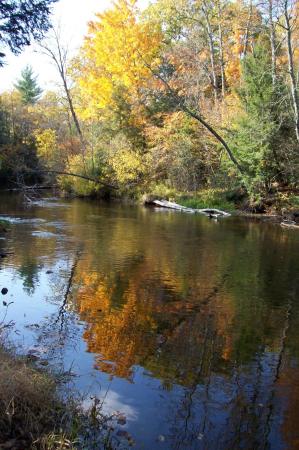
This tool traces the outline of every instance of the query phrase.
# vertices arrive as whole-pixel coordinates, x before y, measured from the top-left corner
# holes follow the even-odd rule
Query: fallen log
[[[154,205],[157,206],[170,209],[173,209],[186,212],[194,213],[195,211],[194,209],[185,207],[176,203],[165,200],[151,200],[149,203]]]
[[[55,170],[39,170],[38,172],[41,174],[52,174],[76,177],[89,181],[96,183],[94,184],[99,184],[103,186],[108,188],[117,190],[119,186],[116,186],[112,185],[100,180],[100,179],[87,176],[88,175],[83,175],[70,172],[61,171]]]
[[[299,229],[299,224],[294,221],[284,220],[286,221],[281,222],[280,226],[281,225],[283,227],[295,229]]]
[[[25,186],[15,188],[11,188],[3,189],[3,191],[7,191],[11,192],[18,191],[25,191],[44,190],[48,190],[56,188],[60,187],[59,186],[58,184],[54,185],[39,185]]]
[[[149,200],[146,204],[151,204],[155,206],[181,211],[181,212],[194,213],[202,214],[208,216],[212,218],[216,218],[222,216],[228,217],[228,216],[232,215],[229,213],[218,209],[212,208],[194,209],[183,206],[176,203],[165,200]]]

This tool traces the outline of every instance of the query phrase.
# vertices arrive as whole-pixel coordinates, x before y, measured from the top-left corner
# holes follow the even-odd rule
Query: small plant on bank
[[[72,449],[97,449],[110,450],[116,447],[116,437],[112,435],[113,423],[117,421],[117,417],[104,415],[101,409],[101,403],[95,399],[88,411],[81,408],[81,399],[73,398],[63,402],[58,395],[58,379],[52,374],[36,367],[25,358],[17,357],[12,353],[7,351],[0,344],[0,448],[43,450]]]

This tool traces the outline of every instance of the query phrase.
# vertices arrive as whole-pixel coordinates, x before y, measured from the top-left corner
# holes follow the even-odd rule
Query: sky
[[[94,18],[95,13],[100,12],[112,6],[113,0],[59,0],[53,7],[52,23],[55,25],[60,25],[63,40],[69,47],[73,55],[80,46],[87,31],[88,22]],[[19,77],[22,70],[26,65],[31,65],[35,73],[38,77],[39,84],[43,90],[52,89],[57,85],[59,79],[55,69],[46,56],[41,55],[38,51],[38,46],[34,44],[25,49],[21,54],[17,56],[7,53],[6,64],[3,68],[0,68],[0,92],[12,89],[14,84]],[[139,0],[139,6],[144,7],[148,0]]]

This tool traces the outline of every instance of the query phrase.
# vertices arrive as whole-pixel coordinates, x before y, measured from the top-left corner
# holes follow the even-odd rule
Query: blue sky
[[[112,0],[60,0],[53,8],[54,13],[52,20],[54,24],[60,24],[62,31],[63,40],[67,43],[73,53],[79,48],[86,33],[88,22],[94,18],[94,14],[104,10],[112,5]],[[33,45],[24,50],[20,56],[9,55],[6,59],[6,65],[0,69],[0,92],[11,89],[14,83],[19,76],[22,69],[28,64],[32,66],[35,73],[38,75],[39,83],[43,89],[53,89],[59,80],[55,69],[45,56],[39,55],[37,45]],[[139,0],[140,7],[144,7],[148,0]]]

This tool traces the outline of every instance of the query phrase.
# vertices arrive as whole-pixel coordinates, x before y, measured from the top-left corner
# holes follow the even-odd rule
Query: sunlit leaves
[[[77,61],[80,76],[78,81],[81,88],[81,94],[86,100],[86,114],[92,116],[105,107],[113,107],[114,102],[113,95],[118,88],[122,87],[128,98],[135,97],[137,101],[142,89],[152,75],[149,66],[158,58],[158,52],[161,42],[161,32],[155,24],[141,21],[138,17],[138,11],[134,1],[119,0],[112,9],[97,15],[97,20],[89,24],[89,32]]]

